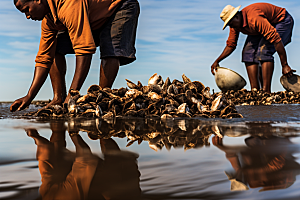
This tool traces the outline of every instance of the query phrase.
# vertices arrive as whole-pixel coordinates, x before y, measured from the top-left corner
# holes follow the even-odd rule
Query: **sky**
[[[220,91],[216,85],[214,77],[210,71],[210,66],[223,50],[229,33],[229,29],[222,30],[223,22],[220,18],[220,14],[223,8],[229,4],[235,7],[242,5],[241,9],[250,4],[262,1],[236,0],[227,1],[221,0],[191,0],[187,1],[179,0],[139,0],[141,11],[138,24],[136,44],[137,53],[136,54],[137,60],[131,64],[121,67],[112,88],[127,87],[125,78],[135,82],[139,81],[146,86],[149,78],[155,73],[161,75],[164,80],[169,77],[171,81],[175,79],[182,80],[183,73],[193,81],[199,81],[216,92]],[[35,63],[35,57],[38,50],[40,34],[40,22],[29,20],[14,7],[13,0],[0,0],[0,15],[2,19],[0,23],[0,102],[7,101],[13,101],[26,95],[32,81]],[[300,0],[274,0],[272,1],[264,1],[287,9],[293,17],[295,22],[292,39],[292,43],[286,46],[289,65],[300,74],[298,48],[300,44],[300,31],[298,25],[300,18]],[[245,67],[241,60],[241,52],[246,36],[240,34],[237,48],[231,56],[221,62],[220,66],[229,68],[235,71],[245,78],[247,84],[245,88],[250,91],[250,85]],[[86,94],[87,89],[90,85],[99,83],[100,57],[98,49],[93,57],[89,74],[80,92]],[[279,80],[282,73],[279,58],[275,53],[275,68],[272,83],[272,92],[283,91],[284,89]],[[52,100],[53,94],[49,76],[34,100]],[[67,55],[67,67],[66,84],[69,89],[75,69],[75,55]]]

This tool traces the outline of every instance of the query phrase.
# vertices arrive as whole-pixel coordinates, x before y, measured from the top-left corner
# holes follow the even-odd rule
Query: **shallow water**
[[[104,121],[98,119],[94,120],[84,119],[72,119],[64,121],[27,119],[19,119],[20,113],[8,113],[8,104],[0,104],[0,175],[0,199],[84,199],[148,199],[283,199],[300,199],[300,105],[252,106],[241,106],[236,108],[246,118],[229,120],[217,119],[182,119],[165,121],[146,119],[120,119]],[[215,136],[219,134],[223,135],[223,140]],[[37,108],[30,106],[32,110]]]

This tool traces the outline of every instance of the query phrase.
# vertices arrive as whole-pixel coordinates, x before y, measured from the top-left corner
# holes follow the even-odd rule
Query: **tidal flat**
[[[0,199],[45,199],[49,198],[64,199],[162,199],[166,200],[181,199],[273,199],[282,199],[295,200],[300,198],[300,106],[296,104],[283,104],[264,106],[237,106],[237,111],[242,114],[244,118],[229,119],[213,118],[180,118],[163,120],[157,119],[134,118],[94,119],[87,118],[51,119],[27,118],[21,117],[27,112],[34,111],[38,108],[32,105],[25,111],[9,113],[9,103],[0,103],[0,172],[1,176],[0,185]]]

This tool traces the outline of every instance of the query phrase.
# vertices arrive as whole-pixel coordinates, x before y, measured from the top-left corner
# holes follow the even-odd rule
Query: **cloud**
[[[134,63],[121,67],[113,88],[126,87],[125,77],[135,82],[139,80],[146,85],[149,77],[156,72],[162,75],[165,80],[168,76],[171,79],[181,79],[182,73],[185,73],[191,80],[199,80],[216,91],[218,90],[213,77],[210,72],[210,67],[213,62],[220,54],[225,46],[225,43],[228,36],[228,29],[222,31],[223,23],[219,16],[223,8],[229,3],[234,6],[242,5],[242,8],[252,3],[261,1],[239,0],[234,0],[227,2],[220,0],[203,1],[195,0],[184,1],[180,0],[139,0],[141,9],[138,27],[136,46],[137,50],[137,59]],[[40,23],[25,18],[24,14],[20,13],[14,6],[11,0],[0,0],[0,17],[6,20],[2,20],[0,26],[0,66],[5,70],[17,71],[21,73],[10,77],[15,81],[11,81],[12,87],[24,87],[22,91],[27,91],[28,83],[33,77],[28,75],[33,72],[34,61],[38,46],[40,34]],[[229,57],[225,60],[221,62],[222,66],[231,68],[241,74],[248,82],[246,70],[241,60],[241,51],[245,37],[241,34],[236,51]],[[287,47],[289,61],[292,66],[296,66],[298,62],[297,58],[298,46],[300,45],[299,30],[298,26],[295,26],[292,41]],[[99,82],[99,50],[93,58],[92,65],[89,75],[82,89],[84,93],[89,85],[94,84]],[[282,0],[271,0],[273,4],[284,7],[291,13],[297,23],[300,18],[299,10],[300,6],[297,0],[284,1]],[[273,75],[273,84],[272,88],[274,91],[283,90],[278,80],[281,75],[280,63],[276,54],[275,57],[275,71]],[[74,72],[74,56],[68,56],[67,79],[67,84],[69,86]],[[16,96],[16,93],[10,94],[13,89],[8,89],[1,87],[1,94],[5,94],[7,98]],[[48,99],[52,97],[51,89],[48,91],[43,91],[38,98]],[[250,89],[249,82],[246,88]]]
[[[33,42],[25,42],[16,41],[12,42],[9,42],[8,45],[15,49],[19,49],[28,50],[37,49],[37,48],[39,44],[37,41]]]

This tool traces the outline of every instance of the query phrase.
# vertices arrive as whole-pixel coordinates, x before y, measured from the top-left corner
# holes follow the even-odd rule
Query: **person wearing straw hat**
[[[229,36],[226,43],[227,44],[220,56],[215,60],[211,67],[212,74],[214,75],[220,62],[231,54],[235,50],[240,32],[248,35],[242,53],[242,62],[244,62],[246,67],[249,80],[250,81],[251,89],[258,89],[262,88],[264,92],[271,92],[271,82],[274,69],[274,59],[273,54],[277,51],[281,62],[282,70],[282,74],[290,77],[295,71],[288,65],[286,52],[284,46],[291,42],[291,39],[294,22],[292,16],[288,13],[286,9],[267,3],[255,3],[243,8],[240,12],[239,10],[241,6],[235,7],[228,5],[223,9],[220,15],[221,19],[224,21],[223,30],[229,25],[230,31]],[[261,80],[259,77],[259,64],[261,67]]]

